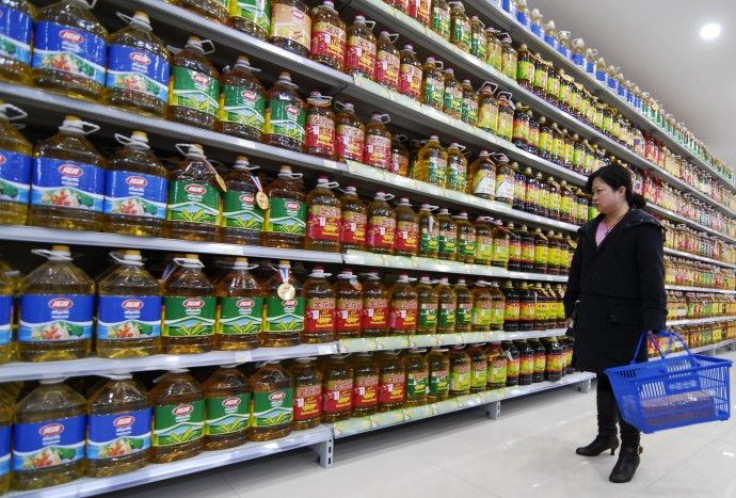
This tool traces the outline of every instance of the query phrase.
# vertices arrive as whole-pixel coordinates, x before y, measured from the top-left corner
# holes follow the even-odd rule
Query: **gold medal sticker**
[[[294,299],[296,291],[293,285],[289,283],[284,283],[278,286],[277,292],[278,296],[284,301],[289,301]]]
[[[264,210],[268,210],[269,208],[269,199],[266,193],[261,191],[259,191],[256,195],[256,200],[257,204],[260,208]]]

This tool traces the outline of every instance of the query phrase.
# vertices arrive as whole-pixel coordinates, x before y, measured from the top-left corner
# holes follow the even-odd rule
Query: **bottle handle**
[[[120,252],[113,251],[113,252],[108,253],[112,260],[119,264],[131,266],[141,267],[145,265],[142,260],[138,261],[132,260],[126,260]]]
[[[397,33],[392,33],[394,34],[389,34],[388,37],[389,41],[393,44],[395,44],[398,39],[400,35]]]
[[[481,90],[488,87],[492,88],[492,93],[496,94],[494,93],[497,91],[498,87],[499,86],[495,83],[490,81],[485,81],[481,86]]]
[[[330,96],[321,96],[319,97],[309,97],[307,98],[307,102],[312,103],[315,105],[326,102],[331,103],[334,97]]]
[[[29,114],[22,109],[10,103],[4,103],[0,108],[0,112],[4,113],[9,121],[13,121],[23,119],[25,119]],[[12,110],[16,114],[12,116],[8,116],[7,110]]]
[[[375,29],[376,21],[366,20],[364,21],[371,31],[372,31]]]
[[[117,142],[124,146],[129,146],[134,144],[141,148],[145,148],[146,150],[151,149],[149,145],[132,139],[132,138],[126,136],[115,132],[114,137]]]
[[[375,115],[383,125],[385,125],[391,122],[391,119],[389,115],[387,114],[379,114]]]
[[[187,265],[190,265],[195,266],[199,268],[203,268],[206,266],[201,262],[202,261],[185,258],[175,258],[174,257],[173,262],[179,266],[184,267]]]
[[[88,122],[84,121],[80,121],[81,130],[77,128],[67,127],[63,125],[58,128],[62,131],[69,131],[77,133],[81,131],[82,134],[86,136],[94,133],[100,130],[100,126],[93,123]]]
[[[50,260],[53,256],[56,260],[65,261],[71,261],[74,259],[70,256],[60,256],[58,252],[46,249],[32,249],[31,252],[32,254],[44,257]]]
[[[204,39],[200,42],[204,52],[204,55],[208,55],[213,53],[217,50],[214,44],[211,40],[207,39]],[[205,46],[207,46],[210,48],[205,48]]]
[[[390,201],[394,199],[395,199],[396,196],[394,194],[388,193],[384,193],[383,198],[384,201]]]

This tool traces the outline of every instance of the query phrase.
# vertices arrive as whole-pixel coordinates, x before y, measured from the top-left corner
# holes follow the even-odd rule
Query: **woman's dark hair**
[[[622,166],[615,164],[609,164],[599,169],[589,176],[586,184],[584,190],[587,194],[592,194],[593,181],[598,178],[609,186],[615,191],[621,187],[625,187],[625,194],[626,200],[631,208],[638,209],[643,209],[646,205],[646,201],[642,195],[633,192],[632,176],[629,170]]]

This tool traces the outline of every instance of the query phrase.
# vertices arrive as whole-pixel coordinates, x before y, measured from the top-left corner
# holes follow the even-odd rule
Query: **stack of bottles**
[[[732,290],[736,289],[736,278],[732,270],[725,268],[694,261],[667,256],[665,256],[665,284],[670,285],[709,288],[723,290]]]
[[[731,317],[736,316],[736,295],[716,293],[688,292],[675,291],[668,291],[667,301],[668,305],[668,317],[673,320],[692,319],[719,317]]]

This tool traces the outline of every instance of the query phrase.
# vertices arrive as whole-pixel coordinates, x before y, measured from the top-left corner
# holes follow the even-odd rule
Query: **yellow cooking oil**
[[[292,430],[297,431],[313,428],[320,424],[322,415],[322,389],[323,375],[317,363],[317,357],[305,357],[295,359],[288,369],[294,380],[294,394]]]
[[[290,261],[281,260],[278,265],[276,272],[265,284],[266,297],[263,312],[263,331],[259,337],[259,346],[264,347],[285,347],[297,345],[300,341],[300,336],[305,327],[305,309],[306,301],[301,282],[293,274]]]
[[[34,151],[33,169],[34,173],[31,189],[29,224],[53,228],[97,231],[101,229],[103,207],[105,172],[108,167],[107,161],[84,136],[99,130],[99,126],[81,120],[74,116],[67,116],[59,128],[59,133],[37,144]]]
[[[107,61],[107,48],[108,32],[90,11],[97,1],[91,0],[61,0],[39,10],[36,20],[33,41],[32,78],[34,84],[69,96],[97,101],[103,96]]]
[[[115,138],[121,145],[110,160],[110,168],[106,171],[103,227],[105,231],[138,236],[161,236],[163,228],[167,204],[167,171],[165,167],[151,151],[146,132],[134,131],[129,137],[116,133]]]
[[[18,335],[17,353],[21,361],[45,361],[75,359],[85,357],[90,353],[93,325],[94,281],[80,269],[71,263],[72,257],[68,246],[53,246],[51,250],[32,250],[34,254],[47,258],[47,262],[37,268],[25,277],[21,286],[20,313],[20,327]]]
[[[269,201],[269,207],[266,211],[266,215],[262,237],[262,244],[270,247],[299,249],[303,247],[306,232],[307,208],[306,198],[301,173],[293,173],[291,167],[287,165],[282,165],[277,178],[266,189]]]
[[[291,425],[293,418],[293,396],[294,392],[292,375],[276,361],[263,363],[251,376],[249,382],[250,390],[253,396],[250,411],[250,428],[249,439],[256,441],[267,441],[287,436],[291,431]]]
[[[183,258],[174,258],[174,262],[178,267],[163,283],[163,309],[162,352],[170,354],[190,354],[203,353],[213,349],[216,312],[215,288],[203,271],[204,265],[196,254],[188,254]]]
[[[149,402],[148,393],[142,384],[133,379],[131,373],[123,374],[106,374],[109,380],[93,390],[89,396],[87,407],[88,422],[87,445],[87,475],[93,477],[108,477],[139,469],[147,464],[150,456],[152,411]]]
[[[2,17],[3,21],[0,31],[3,39],[3,45],[0,49],[0,81],[13,82],[23,84],[28,84],[30,77],[30,68],[32,49],[33,24],[36,11],[33,5],[26,0],[5,0],[0,8],[3,13]]]
[[[0,224],[24,225],[27,221],[31,179],[31,168],[33,147],[30,141],[23,136],[10,121],[26,117],[28,113],[13,105],[0,101]],[[3,61],[2,50],[0,46],[0,68]],[[5,8],[0,5],[0,12]],[[2,74],[2,69],[0,69],[0,79]]]
[[[12,463],[13,473],[11,486],[15,490],[24,491],[62,484],[79,478],[84,474],[86,463],[85,454],[86,398],[64,383],[64,379],[41,380],[39,385],[19,401],[15,405],[13,436]]]
[[[262,321],[265,293],[260,283],[251,273],[259,265],[250,265],[247,259],[239,257],[235,259],[230,269],[214,283],[218,299],[217,318],[215,330],[215,348],[219,350],[249,350],[258,347],[258,341],[259,335],[262,331]]]
[[[153,411],[151,463],[167,463],[195,456],[203,450],[206,409],[203,387],[189,373],[187,369],[179,369],[169,371],[154,381],[154,385],[148,394]]]
[[[422,349],[411,349],[402,354],[402,360],[406,375],[406,397],[404,407],[418,406],[426,404],[429,391],[429,363],[425,354],[426,350]]]
[[[340,202],[332,191],[340,185],[336,182],[331,182],[327,176],[320,176],[317,185],[306,197],[307,209],[307,222],[305,244],[305,249],[332,252],[340,252],[340,237],[341,209]]]
[[[97,282],[98,304],[96,335],[96,349],[98,357],[115,358],[139,357],[159,353],[161,344],[161,316],[162,300],[159,282],[145,269],[140,250],[126,250],[121,253],[114,252],[110,254],[115,263],[114,269]]]
[[[261,71],[251,66],[248,56],[240,55],[232,68],[224,68],[221,80],[222,85],[219,104],[218,120],[216,126],[217,131],[255,141],[260,143],[265,125],[265,109],[266,105],[265,96],[266,90],[253,74]],[[230,3],[236,3],[236,0]]]
[[[16,286],[14,279],[9,275],[4,272],[0,272],[0,364],[10,361],[13,355],[13,349],[12,338],[14,330],[14,305]],[[2,475],[2,457],[0,453],[0,475]],[[2,436],[0,433],[0,442],[2,442]],[[0,483],[0,492],[3,486]],[[3,450],[0,445],[0,452]]]
[[[436,135],[432,135],[427,143],[420,149],[416,163],[415,170],[412,175],[414,179],[426,182],[439,187],[443,188],[447,185],[448,167],[448,153],[440,144],[439,139]]]
[[[203,40],[194,36],[190,36],[183,50],[171,50],[174,54],[171,59],[168,100],[167,119],[198,127],[209,129],[214,129],[219,109],[220,87],[220,75],[216,68],[205,56],[215,51],[211,40]]]
[[[229,2],[226,0],[174,0],[173,3],[197,14],[219,22],[224,23],[227,21],[229,12],[228,6]]]
[[[250,408],[251,394],[249,390],[248,379],[235,365],[226,365],[221,367],[206,380],[203,385],[206,407],[205,438],[205,449],[211,451],[224,449],[242,445],[246,443],[250,420]]]
[[[12,436],[12,430],[14,415],[15,399],[14,390],[7,389],[7,384],[4,384],[5,389],[0,389],[0,496],[9,490],[11,482],[11,458]]]
[[[305,283],[303,293],[306,300],[304,330],[301,335],[302,343],[323,343],[335,341],[335,325],[336,295],[335,290],[329,281],[330,273],[325,273],[323,266],[315,266]]]
[[[268,207],[268,198],[263,191],[263,186],[259,177],[252,173],[260,167],[251,165],[247,156],[238,156],[230,171],[224,178],[227,190],[223,195],[223,210],[220,225],[220,237],[223,242],[259,245],[264,225],[265,210],[263,206]]]

